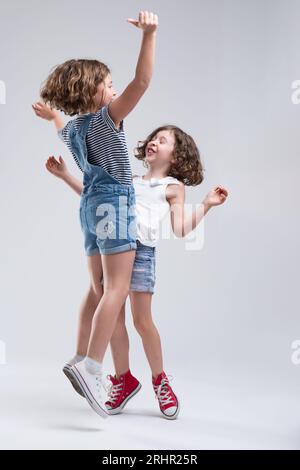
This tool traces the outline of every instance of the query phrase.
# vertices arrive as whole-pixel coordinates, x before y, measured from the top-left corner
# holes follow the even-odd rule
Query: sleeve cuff
[[[58,136],[62,141],[63,139],[63,131],[62,133],[63,129],[58,129],[57,132]]]
[[[104,106],[101,111],[102,113],[103,119],[110,128],[114,131],[118,133],[122,131],[123,131],[124,127],[123,126],[123,119],[120,123],[120,127],[118,128],[116,127],[114,122],[109,114],[108,110],[108,106]]]

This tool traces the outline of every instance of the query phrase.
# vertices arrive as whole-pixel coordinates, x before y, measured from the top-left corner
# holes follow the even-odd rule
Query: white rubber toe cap
[[[177,408],[178,407],[173,406],[171,407],[170,407],[165,410],[164,411],[163,413],[168,416],[172,416],[176,414]]]

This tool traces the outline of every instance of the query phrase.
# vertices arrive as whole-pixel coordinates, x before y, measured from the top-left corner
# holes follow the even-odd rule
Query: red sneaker
[[[121,375],[119,379],[114,376],[108,375],[107,377],[111,382],[109,387],[108,394],[109,399],[105,404],[110,415],[111,414],[118,414],[125,406],[130,399],[141,389],[141,384],[131,373],[129,369],[125,374]]]
[[[164,371],[156,378],[156,381],[152,376],[152,382],[155,393],[157,398],[159,402],[160,409],[162,413],[166,419],[176,419],[178,415],[180,407],[178,399],[174,393],[170,385],[169,380]]]

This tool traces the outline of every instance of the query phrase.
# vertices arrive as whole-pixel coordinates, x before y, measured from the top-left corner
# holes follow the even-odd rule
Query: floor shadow
[[[145,409],[138,409],[134,408],[136,409],[129,409],[123,410],[121,414],[123,415],[136,416],[144,417],[157,418],[164,417],[159,414],[160,413],[150,411]]]
[[[81,432],[92,433],[96,433],[104,431],[102,430],[104,429],[93,427],[85,427],[78,425],[71,425],[57,424],[53,424],[55,425],[51,425],[43,426],[48,429],[67,431]]]

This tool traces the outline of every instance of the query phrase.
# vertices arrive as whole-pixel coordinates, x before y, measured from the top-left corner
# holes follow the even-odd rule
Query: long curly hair
[[[97,91],[98,85],[105,80],[110,71],[107,65],[97,60],[81,59],[71,59],[55,67],[42,85],[40,95],[44,102],[70,116],[78,114],[82,114],[94,111],[95,106],[93,98]]]
[[[172,176],[188,186],[195,186],[201,184],[204,178],[204,170],[201,160],[199,151],[192,137],[176,126],[172,125],[164,125],[156,129],[143,141],[138,141],[138,145],[134,150],[134,154],[136,158],[143,161],[144,166],[148,167],[146,160],[146,148],[149,142],[161,131],[165,130],[170,131],[173,133],[175,140],[173,155],[175,162],[170,164],[170,168],[167,176]]]

